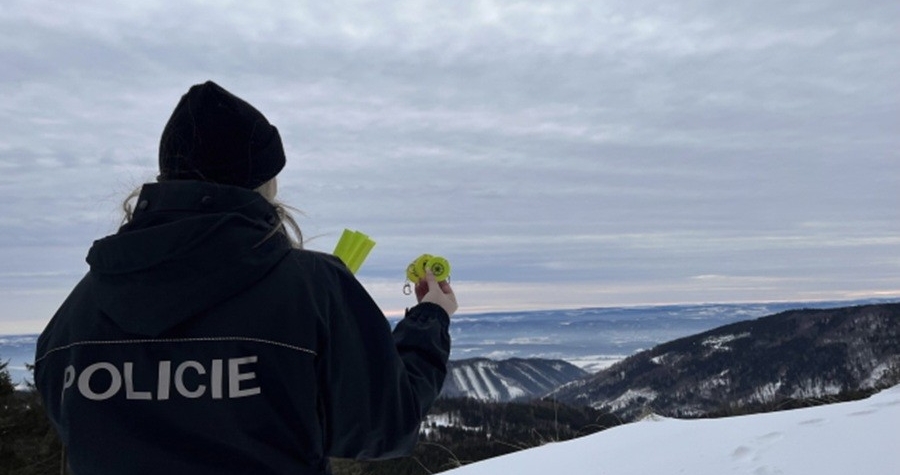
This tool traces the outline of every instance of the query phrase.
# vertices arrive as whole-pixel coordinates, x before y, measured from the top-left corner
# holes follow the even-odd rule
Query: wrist
[[[405,314],[405,318],[409,318],[413,320],[421,321],[435,318],[449,323],[450,312],[441,305],[435,302],[427,301],[422,301],[413,307],[406,310]]]

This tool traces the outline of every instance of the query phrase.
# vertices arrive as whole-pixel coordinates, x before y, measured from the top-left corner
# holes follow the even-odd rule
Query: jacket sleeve
[[[319,371],[321,390],[320,409],[325,422],[325,445],[328,456],[359,459],[381,459],[408,455],[415,446],[421,422],[441,390],[446,373],[450,348],[449,317],[440,306],[430,303],[420,304],[410,309],[392,332],[385,316],[354,276],[341,264],[332,264],[337,290],[328,304],[327,329]]]

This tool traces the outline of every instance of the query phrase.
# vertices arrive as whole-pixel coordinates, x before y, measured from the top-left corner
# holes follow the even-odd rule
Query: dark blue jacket
[[[53,317],[37,343],[35,379],[49,414],[67,448],[69,464],[75,474],[327,474],[328,456],[348,458],[385,458],[407,454],[415,444],[420,422],[442,387],[449,351],[448,314],[430,302],[413,307],[393,330],[367,292],[341,262],[328,254],[292,249],[283,234],[269,235],[277,221],[275,209],[258,193],[234,187],[194,182],[170,182],[144,185],[133,220],[114,235],[95,242],[87,258],[90,270]]]

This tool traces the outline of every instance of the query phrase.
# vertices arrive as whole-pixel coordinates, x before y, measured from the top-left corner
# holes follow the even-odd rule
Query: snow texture
[[[444,473],[455,475],[492,475],[496,474],[541,475],[560,473],[568,475],[631,475],[664,474],[718,475],[727,474],[768,475],[844,475],[848,474],[893,475],[900,473],[900,385],[863,400],[788,411],[718,419],[684,420],[653,417],[574,440],[550,444],[473,464]]]

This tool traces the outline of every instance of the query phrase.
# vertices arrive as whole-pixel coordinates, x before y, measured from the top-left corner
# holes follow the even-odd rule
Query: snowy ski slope
[[[900,474],[900,385],[863,400],[773,413],[708,420],[679,420],[654,417],[574,440],[551,444],[480,462],[444,473],[455,475],[490,475],[501,474],[534,475],[560,474],[573,475],[659,475],[674,474],[707,475],[741,474],[754,475],[896,475]]]

